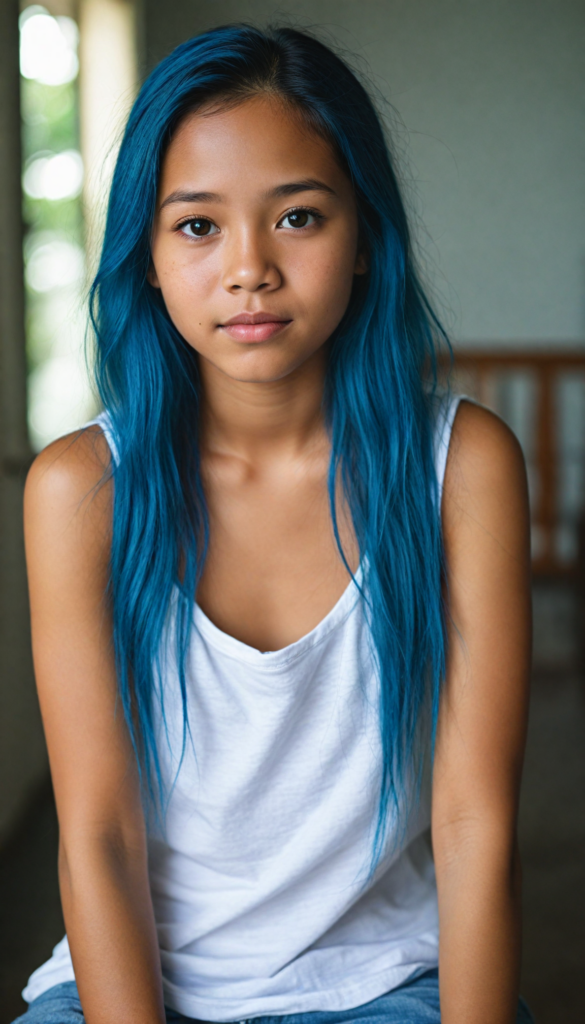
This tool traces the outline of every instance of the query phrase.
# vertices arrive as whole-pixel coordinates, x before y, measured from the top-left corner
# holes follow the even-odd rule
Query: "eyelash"
[[[323,221],[325,217],[320,212],[312,208],[304,206],[298,206],[290,209],[283,215],[278,223],[279,224],[288,217],[294,214],[301,213],[306,213],[314,217],[316,223]],[[180,232],[185,226],[198,220],[207,222],[216,227],[218,226],[209,218],[191,216],[183,220],[177,225],[176,230]],[[315,225],[311,224],[298,228],[292,228],[286,229],[301,232]],[[195,236],[191,236],[185,235],[191,240],[195,240],[197,237],[202,238],[209,237],[209,235]]]
[[[312,208],[304,206],[300,206],[298,207],[292,208],[285,213],[278,223],[280,224],[286,218],[294,214],[302,213],[306,213],[314,217],[316,224],[324,220],[324,216],[318,211]],[[306,225],[305,227],[290,229],[299,232],[304,230],[308,227],[311,227],[315,225]]]

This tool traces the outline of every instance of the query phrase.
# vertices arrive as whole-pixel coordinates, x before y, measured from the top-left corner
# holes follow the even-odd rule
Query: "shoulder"
[[[92,425],[64,436],[49,444],[34,460],[28,474],[25,491],[30,498],[40,493],[47,498],[60,498],[71,499],[81,495],[88,486],[92,487],[99,483],[109,471],[110,461],[109,449],[102,430],[98,425]]]
[[[482,489],[509,480],[525,480],[525,467],[523,453],[517,438],[507,425],[493,412],[484,407],[464,399],[459,404],[453,425],[448,457],[445,484],[447,492],[460,492],[470,486]]]
[[[105,524],[111,513],[112,487],[110,476],[110,451],[100,426],[93,425],[62,437],[46,447],[34,460],[27,477],[24,500],[25,528],[36,528],[42,521],[44,534],[54,528],[69,531],[73,525],[83,523],[86,528]]]
[[[454,421],[448,455],[442,501],[443,526],[447,541],[452,538],[453,528],[461,527],[463,519],[472,521],[475,530],[502,536],[519,531],[525,534],[528,528],[528,496],[525,464],[522,449],[514,433],[497,415],[482,406],[463,400],[459,405]]]

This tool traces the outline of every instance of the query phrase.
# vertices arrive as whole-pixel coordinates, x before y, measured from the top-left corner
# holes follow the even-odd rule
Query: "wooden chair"
[[[533,569],[536,577],[576,577],[585,579],[585,526],[583,519],[585,504],[585,352],[552,350],[544,351],[525,349],[511,350],[457,349],[451,385],[453,390],[469,394],[501,415],[518,434],[526,456],[531,494]],[[581,394],[577,404],[582,406],[583,431],[573,429],[573,438],[561,429],[563,417],[563,388],[567,391],[567,381],[571,382],[573,396]],[[524,380],[529,386],[525,387],[524,430],[516,429],[513,402],[502,402],[502,392],[511,379]],[[568,502],[564,490],[571,479],[580,481],[581,497],[572,496]],[[584,572],[579,571],[582,559]]]

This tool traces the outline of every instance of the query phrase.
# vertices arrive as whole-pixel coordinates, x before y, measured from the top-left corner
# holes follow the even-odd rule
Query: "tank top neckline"
[[[193,622],[198,632],[207,642],[227,656],[270,671],[279,666],[286,666],[301,657],[320,643],[334,630],[344,623],[360,600],[364,573],[361,563],[337,601],[330,610],[315,627],[296,641],[276,650],[262,651],[239,640],[216,626],[195,600],[194,605]]]
[[[362,601],[364,578],[364,561],[363,559],[353,577],[333,607],[315,627],[298,640],[277,650],[264,652],[241,641],[222,630],[212,622],[194,599],[192,621],[198,633],[212,646],[224,655],[238,661],[252,665],[259,670],[273,671],[277,668],[285,668],[319,644],[343,623]],[[436,471],[440,497],[441,493],[452,426],[460,402],[468,397],[464,395],[447,395],[447,402],[442,398],[437,415],[433,445]],[[110,424],[108,412],[102,412],[85,426],[98,424],[103,430],[115,461],[118,457],[117,448]],[[179,595],[175,584],[175,596]]]

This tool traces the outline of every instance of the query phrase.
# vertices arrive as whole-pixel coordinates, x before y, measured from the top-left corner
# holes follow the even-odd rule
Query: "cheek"
[[[352,236],[341,237],[314,248],[292,263],[289,269],[291,284],[312,319],[329,321],[332,317],[340,320],[348,304],[353,284],[356,254],[356,245]]]
[[[163,259],[157,261],[155,257],[154,261],[163,298],[170,316],[178,329],[185,333],[185,326],[193,323],[194,312],[204,314],[206,301],[213,289],[216,275],[212,267],[201,262],[190,259]]]

